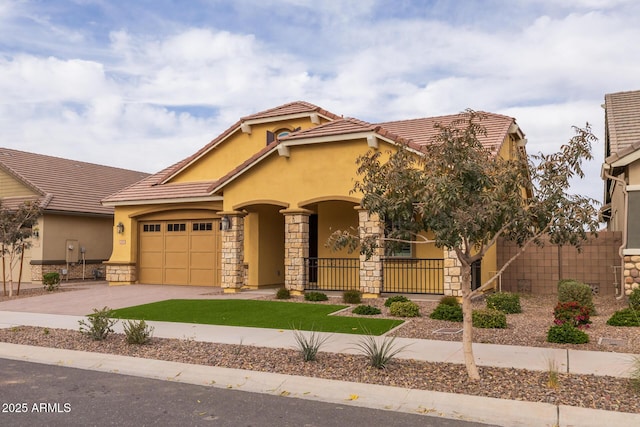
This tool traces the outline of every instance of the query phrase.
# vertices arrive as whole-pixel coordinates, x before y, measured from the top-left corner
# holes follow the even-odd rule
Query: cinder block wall
[[[622,242],[622,234],[618,232],[599,232],[597,238],[592,237],[582,245],[581,253],[571,246],[560,246],[550,244],[547,239],[543,247],[531,245],[506,269],[502,276],[502,291],[541,294],[557,294],[557,282],[561,279],[575,279],[590,284],[599,295],[615,295],[615,281],[620,288],[620,272],[618,268],[616,279],[612,266],[622,266],[618,250]],[[500,240],[497,247],[498,265],[501,266],[518,251],[517,245],[511,242]]]

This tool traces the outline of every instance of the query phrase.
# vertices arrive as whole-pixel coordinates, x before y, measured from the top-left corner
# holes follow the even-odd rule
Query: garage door
[[[157,284],[212,286],[220,286],[221,274],[221,243],[218,219],[200,220],[145,221],[139,223],[139,279],[140,283]]]

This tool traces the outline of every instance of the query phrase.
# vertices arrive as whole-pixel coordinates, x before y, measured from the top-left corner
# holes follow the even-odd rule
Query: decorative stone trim
[[[373,237],[378,239],[378,245],[373,254],[368,260],[364,254],[360,254],[360,267],[359,272],[360,288],[363,298],[378,298],[381,292],[382,282],[382,258],[384,254],[384,245],[383,241],[384,235],[384,225],[377,214],[370,214],[366,209],[358,208],[359,226],[359,235],[360,239],[370,238]]]
[[[444,295],[449,296],[462,297],[462,285],[461,281],[462,265],[457,256],[455,250],[444,249],[444,276],[443,281]]]
[[[627,296],[631,294],[633,290],[640,287],[640,255],[625,255],[624,258],[623,272],[624,284],[624,291]]]
[[[307,280],[304,261],[309,255],[309,217],[312,212],[304,209],[295,210],[293,209],[287,209],[279,211],[285,216],[285,257],[284,261],[285,279],[285,287],[291,291],[293,295],[298,295],[303,294]]]
[[[134,284],[137,279],[136,275],[137,271],[136,265],[132,264],[106,264],[106,279],[109,283],[110,286]]]
[[[245,284],[245,277],[246,271],[244,261],[244,212],[231,211],[233,212],[219,212],[219,215],[228,217],[230,226],[228,230],[221,230],[222,240],[222,272],[221,285],[224,293],[238,293]]]
[[[31,265],[31,279],[32,283],[41,283],[43,275],[48,273],[55,272],[59,273],[62,280],[83,280],[105,279],[106,266],[101,262],[93,262],[84,264],[84,275],[83,272],[83,264],[81,263],[68,264],[64,263],[54,264],[43,264]],[[66,274],[62,273],[66,270]],[[96,276],[96,270],[98,271]]]

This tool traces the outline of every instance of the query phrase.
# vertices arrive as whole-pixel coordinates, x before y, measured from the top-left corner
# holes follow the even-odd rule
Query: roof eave
[[[312,119],[315,116],[324,118],[325,120],[332,121],[333,119],[323,114],[316,111],[311,111],[307,112],[295,113],[283,115],[277,115],[269,117],[257,118],[241,119],[241,123],[247,125],[251,126],[257,124],[272,123],[274,122],[290,120],[302,118],[308,118]]]
[[[203,202],[222,201],[224,197],[212,194],[207,196],[185,197],[160,198],[150,199],[125,200],[119,201],[103,201],[101,205],[109,207],[134,206],[156,204],[170,204],[196,202]]]
[[[613,168],[626,166],[640,159],[640,149],[636,149],[636,150],[632,152],[621,157],[616,156],[618,155],[610,156],[609,158],[605,159],[605,163],[609,164]]]

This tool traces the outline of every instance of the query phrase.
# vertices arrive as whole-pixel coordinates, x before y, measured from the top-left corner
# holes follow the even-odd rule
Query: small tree
[[[370,151],[357,159],[359,179],[352,190],[362,194],[362,206],[371,213],[376,213],[383,222],[394,225],[387,230],[384,244],[393,246],[406,241],[425,243],[424,232],[429,231],[436,246],[454,251],[461,264],[461,277],[463,317],[463,348],[465,364],[470,379],[480,379],[472,348],[472,298],[487,289],[512,261],[532,243],[540,244],[542,235],[549,235],[552,243],[579,246],[587,237],[588,231],[595,232],[598,225],[594,199],[566,194],[573,176],[583,177],[581,161],[591,159],[591,142],[598,140],[591,132],[588,123],[584,129],[574,127],[576,135],[556,153],[549,155],[539,154],[529,159],[503,159],[482,145],[479,138],[487,133],[480,123],[483,116],[468,109],[461,117],[448,125],[435,125],[439,132],[430,145],[420,148],[400,146],[394,154]],[[475,290],[471,290],[471,265],[482,258],[500,237],[515,241],[520,249],[494,276]],[[336,231],[327,243],[334,249],[359,247],[362,254],[371,256],[380,243],[374,238],[361,241],[349,232]]]
[[[9,296],[13,296],[13,270],[23,259],[24,251],[32,245],[29,239],[32,235],[32,229],[41,213],[41,208],[37,202],[25,202],[16,209],[9,209],[3,206],[0,199],[0,241],[1,247],[3,283],[4,287],[3,292],[6,297],[6,279],[8,276],[9,282]],[[18,295],[19,293],[20,283],[18,283]]]

